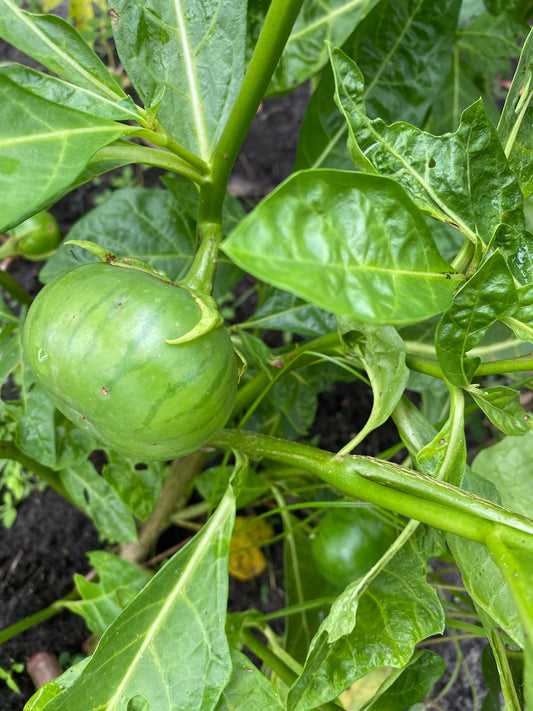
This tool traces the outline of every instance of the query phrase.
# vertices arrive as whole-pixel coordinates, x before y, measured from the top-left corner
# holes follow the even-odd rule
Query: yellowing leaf
[[[256,520],[249,517],[236,517],[233,533],[230,545],[229,568],[229,573],[238,580],[246,581],[258,576],[265,570],[267,564],[266,558],[259,547],[273,536],[273,529],[262,519]]]

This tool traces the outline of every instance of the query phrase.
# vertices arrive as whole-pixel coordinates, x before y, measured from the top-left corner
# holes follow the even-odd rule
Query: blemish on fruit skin
[[[101,390],[101,391],[104,396],[108,395],[108,391],[109,392],[105,387],[104,385]]]
[[[39,362],[43,362],[48,359],[49,356],[48,355],[44,350],[43,348],[40,348],[37,356]]]

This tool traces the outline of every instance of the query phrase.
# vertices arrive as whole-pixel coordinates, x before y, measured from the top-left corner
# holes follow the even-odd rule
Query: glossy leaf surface
[[[405,668],[393,672],[380,687],[377,693],[370,701],[362,707],[360,711],[404,711],[411,708],[416,702],[421,700],[430,693],[435,683],[444,673],[446,669],[446,661],[437,654],[428,650],[417,650]]]
[[[504,434],[512,436],[519,436],[531,430],[531,417],[525,412],[520,403],[520,395],[518,391],[504,386],[497,386],[490,388],[481,388],[471,387],[468,391],[476,403],[494,425],[500,429]]]
[[[463,113],[460,127],[456,133],[443,136],[434,136],[406,123],[399,122],[388,126],[380,119],[370,119],[365,111],[363,78],[355,63],[339,50],[333,50],[332,59],[336,80],[336,97],[349,125],[351,157],[359,169],[393,177],[402,185],[422,211],[442,221],[452,223],[473,241],[478,237],[488,243],[497,224],[504,223],[524,228],[523,200],[518,181],[508,165],[496,132],[480,100]]]
[[[2,106],[2,121],[0,125],[0,193],[2,197],[2,214],[0,220],[0,231],[22,218],[33,206],[36,210],[50,198],[73,182],[82,171],[93,154],[129,131],[128,127],[81,113],[52,103],[19,87],[7,76],[0,74],[0,102]]]
[[[501,572],[487,548],[480,544],[455,536],[448,535],[447,540],[455,560],[461,571],[464,586],[476,605],[482,608],[496,624],[514,639],[519,646],[523,646],[524,638],[517,610]],[[468,472],[463,481],[463,488],[483,498],[511,507],[492,482],[485,478],[488,472],[494,472],[490,447],[479,463],[473,462],[474,473]],[[514,458],[505,463],[505,468],[508,473],[515,464]],[[523,469],[513,479],[523,482]],[[518,439],[525,443],[530,434]],[[501,477],[501,468],[499,467],[496,476]],[[488,463],[490,470],[486,468]]]
[[[63,606],[83,617],[89,630],[99,638],[103,635],[108,626],[115,620],[124,608],[150,579],[150,574],[136,565],[105,551],[93,551],[88,554],[90,565],[95,570],[99,580],[95,582],[88,581],[84,576],[75,574],[74,580],[81,599],[73,601],[64,602]]]
[[[467,358],[466,353],[477,345],[490,326],[500,319],[513,313],[516,308],[517,300],[513,279],[502,255],[497,251],[479,268],[472,278],[461,287],[456,296],[452,307],[443,315],[438,326],[435,338],[435,344],[440,365],[451,382],[458,387],[464,387],[469,385],[479,362],[479,358]]]
[[[355,356],[363,365],[372,388],[373,396],[372,410],[366,424],[351,442],[352,450],[372,431],[381,425],[388,419],[404,392],[409,376],[409,371],[405,363],[405,344],[392,326],[370,326],[339,318],[339,329],[344,335],[344,343],[350,356]]]
[[[335,330],[336,326],[334,315],[293,295],[276,288],[270,287],[253,316],[240,326],[244,328],[256,328],[289,331],[308,337],[314,337]]]
[[[130,508],[123,503],[114,489],[98,474],[90,461],[86,460],[73,466],[66,467],[60,471],[60,480],[68,494],[78,507],[86,512],[102,535],[111,542],[124,542],[136,540],[137,534],[135,523]]]
[[[523,47],[521,57],[510,89],[505,104],[498,127],[498,132],[511,166],[518,176],[525,198],[533,194],[533,108],[532,104],[533,94],[533,31],[531,31]]]
[[[434,590],[427,584],[425,575],[426,559],[432,547],[430,534],[425,540],[423,532],[407,542],[355,602],[350,591],[359,584],[355,581],[335,602],[329,615],[324,621],[313,641],[302,673],[289,693],[288,708],[292,711],[307,711],[334,698],[357,679],[378,666],[402,667],[408,662],[418,641],[441,631],[444,623],[443,612]],[[344,634],[333,633],[336,628],[345,630]]]
[[[378,0],[306,0],[296,21],[281,59],[272,79],[269,89],[269,94],[278,94],[290,91],[317,73],[328,61],[327,42],[336,45],[342,44],[357,25],[378,2]],[[255,3],[259,8],[261,3]]]
[[[162,462],[153,462],[139,469],[133,461],[110,450],[107,453],[108,463],[104,465],[102,473],[104,477],[115,490],[123,501],[133,512],[138,519],[144,520],[152,513],[157,503],[165,477],[168,471]]]
[[[223,245],[223,249],[237,264],[263,280],[297,295],[334,313],[351,316],[362,321],[378,323],[400,323],[425,318],[447,308],[459,277],[437,251],[424,220],[399,186],[376,176],[337,171],[308,171],[294,175],[259,205],[233,232]]]
[[[388,0],[378,4],[359,25],[343,46],[344,51],[356,60],[365,79],[365,100],[370,116],[380,115],[385,121],[406,120],[421,124],[433,99],[438,93],[450,66],[450,51],[457,22],[458,0]],[[324,167],[335,168],[350,168],[351,164],[346,149],[347,127],[334,102],[334,83],[331,68],[326,67],[312,96],[301,128],[295,165],[296,169]]]
[[[233,525],[234,505],[232,493],[228,493],[206,526],[160,570],[106,631],[90,661],[75,684],[57,697],[46,707],[46,711],[70,711],[74,708],[85,708],[90,697],[93,708],[105,708],[109,711],[129,711],[144,704],[157,709],[176,708],[185,711],[209,711],[215,708],[231,674],[231,658],[224,631],[227,597],[227,570],[229,542]]]
[[[14,0],[0,0],[0,36],[5,40],[51,71],[78,86],[115,101],[125,99],[126,95],[116,80],[97,56],[76,30],[68,22],[53,14],[33,14],[23,11]]]
[[[135,0],[115,0],[109,3],[110,9],[116,13],[113,30],[118,53],[125,68],[146,108],[157,109],[157,118],[173,137],[202,159],[207,160],[216,140],[220,135],[242,80],[244,70],[246,19],[246,3],[242,0],[221,3],[217,0],[174,0],[150,0],[146,3]]]
[[[119,100],[115,97],[110,97],[99,94],[93,90],[78,86],[19,64],[0,65],[0,72],[20,87],[35,95],[66,107],[104,119],[119,120],[138,120],[139,115],[136,107],[130,96]]]

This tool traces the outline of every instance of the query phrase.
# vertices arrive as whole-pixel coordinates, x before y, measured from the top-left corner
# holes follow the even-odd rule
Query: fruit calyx
[[[223,325],[223,318],[218,311],[215,300],[210,295],[193,290],[178,283],[173,282],[164,271],[155,269],[147,263],[134,257],[120,257],[102,246],[88,240],[69,240],[64,243],[78,246],[112,266],[133,269],[149,274],[163,281],[187,292],[195,301],[200,310],[200,319],[194,328],[185,334],[175,339],[164,339],[168,345],[181,345],[193,342],[213,330]]]

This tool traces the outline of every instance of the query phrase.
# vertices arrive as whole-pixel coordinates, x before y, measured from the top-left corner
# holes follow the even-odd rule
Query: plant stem
[[[260,104],[268,87],[272,75],[280,58],[302,4],[304,0],[272,0],[263,26],[242,83],[223,131],[211,157],[210,164],[210,180],[201,184],[198,224],[198,232],[199,244],[196,256],[183,283],[202,292],[210,293],[216,264],[216,257],[223,234],[221,225],[223,205],[228,181],[232,168]]]
[[[175,460],[172,464],[155,509],[141,526],[137,541],[129,542],[122,546],[120,555],[124,559],[134,563],[144,562],[148,556],[152,547],[156,542],[160,535],[170,524],[173,516],[184,504],[187,498],[190,485],[203,466],[206,456],[204,452],[199,451]]]
[[[216,446],[242,451],[253,458],[267,458],[283,463],[299,466],[314,474],[331,486],[352,497],[359,498],[421,522],[484,544],[488,536],[497,530],[501,537],[515,546],[533,548],[533,521],[475,496],[458,488],[396,465],[371,458],[354,455],[339,457],[313,447],[268,436],[237,430],[222,430],[211,443]]]
[[[181,158],[166,150],[151,148],[144,146],[122,139],[98,151],[93,158],[124,161],[131,163],[148,165],[171,171],[182,175],[198,184],[206,181],[206,174],[185,161]]]
[[[180,159],[189,165],[201,175],[208,176],[209,172],[209,167],[203,160],[186,148],[166,132],[158,121],[156,121],[156,130],[142,129],[128,135],[136,136],[170,151]]]
[[[61,607],[59,602],[56,602],[51,605],[30,616],[27,617],[7,627],[0,631],[0,645],[19,634],[41,623],[62,612],[65,609]]]

